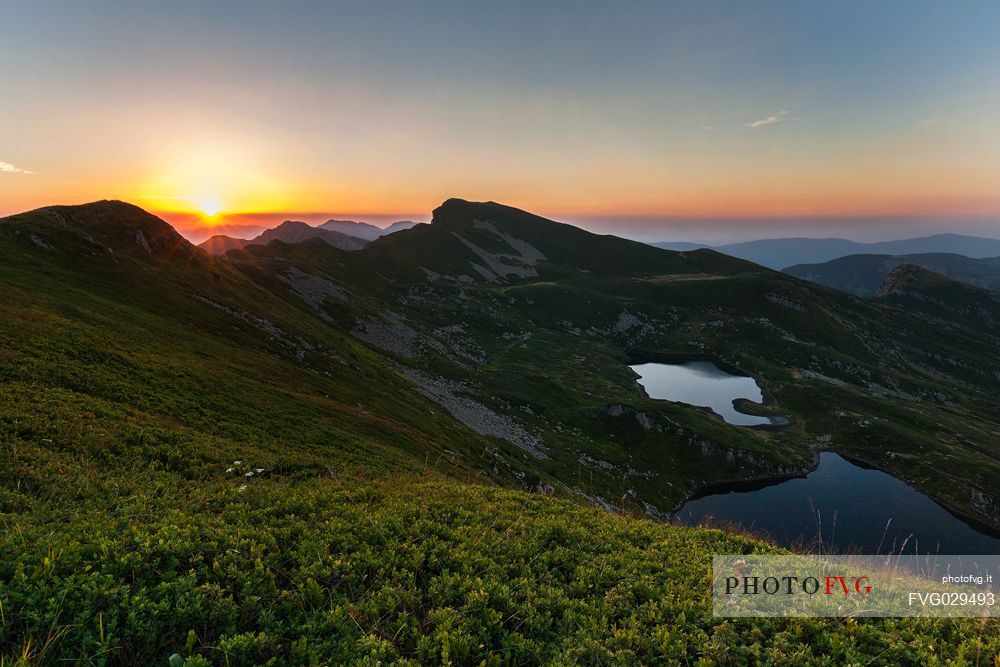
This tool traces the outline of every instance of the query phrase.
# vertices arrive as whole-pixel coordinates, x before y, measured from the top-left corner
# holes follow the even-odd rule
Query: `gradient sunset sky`
[[[213,222],[332,215],[374,220],[427,219],[432,208],[450,196],[507,203],[594,229],[644,238],[726,240],[758,235],[844,236],[864,239],[954,230],[1000,237],[1000,2],[476,2],[325,2],[36,0],[0,4],[0,215],[51,204],[119,197],[185,226],[197,219],[182,212],[220,211]]]

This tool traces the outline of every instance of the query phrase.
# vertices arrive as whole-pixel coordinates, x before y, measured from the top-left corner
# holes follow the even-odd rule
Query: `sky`
[[[268,225],[286,218],[429,219],[430,211],[447,197],[498,201],[600,231],[650,239],[726,241],[763,235],[838,236],[868,240],[943,231],[1000,235],[1000,3],[990,1],[692,2],[451,2],[188,0],[34,0],[0,3],[0,216],[45,205],[118,198],[159,213],[179,227]]]

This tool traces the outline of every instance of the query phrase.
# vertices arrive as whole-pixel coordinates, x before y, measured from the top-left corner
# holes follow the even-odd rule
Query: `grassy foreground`
[[[254,462],[244,462],[205,481],[142,477],[123,483],[120,495],[109,500],[38,504],[31,513],[4,514],[0,549],[0,639],[4,664],[185,664],[190,665],[313,664],[933,664],[964,665],[998,664],[1000,637],[995,622],[940,620],[729,620],[712,618],[707,589],[712,553],[761,553],[766,545],[721,531],[682,528],[606,513],[563,500],[414,474],[367,479],[358,471],[288,480],[265,472],[246,478]]]

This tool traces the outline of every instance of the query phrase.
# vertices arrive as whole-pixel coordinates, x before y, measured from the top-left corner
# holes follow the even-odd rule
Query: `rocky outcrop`
[[[473,430],[483,435],[499,438],[508,441],[539,460],[548,458],[543,441],[510,417],[500,414],[483,404],[465,395],[469,388],[461,383],[427,374],[413,369],[401,368],[402,373],[414,380],[420,393],[444,408],[454,417]]]
[[[766,298],[773,303],[796,311],[802,313],[808,312],[802,303],[790,297],[772,292],[767,295]]]
[[[617,418],[625,416],[629,416],[633,417],[640,427],[646,431],[662,432],[665,428],[649,415],[630,406],[618,404],[610,404],[601,408],[601,413],[608,416]]]

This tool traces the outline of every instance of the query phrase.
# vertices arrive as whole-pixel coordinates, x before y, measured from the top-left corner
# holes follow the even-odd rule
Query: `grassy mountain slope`
[[[375,241],[359,253],[344,254],[313,245],[256,247],[230,257],[236,267],[259,283],[280,289],[273,276],[292,269],[346,289],[310,306],[411,370],[422,392],[465,421],[474,423],[461,401],[472,401],[514,421],[521,431],[506,436],[523,450],[517,473],[606,504],[654,514],[667,513],[697,485],[719,480],[791,474],[811,466],[815,447],[829,445],[897,474],[955,509],[996,525],[998,514],[995,390],[998,376],[995,334],[986,330],[953,332],[954,327],[885,303],[865,301],[707,250],[672,253],[616,238],[601,237],[507,207],[450,200],[435,212],[433,223]],[[646,398],[627,365],[630,361],[708,357],[757,376],[772,402],[756,411],[792,417],[792,426],[777,433],[733,428],[698,408]]]
[[[243,441],[293,459],[308,447],[324,460],[333,456],[378,462],[390,449],[407,449],[421,457],[475,441],[475,435],[437,412],[407,381],[351,336],[303,313],[234,270],[230,265],[191,246],[162,222],[144,214],[145,236],[154,252],[147,252],[126,230],[95,234],[96,223],[75,231],[51,220],[51,210],[5,219],[0,227],[6,298],[3,304],[4,384],[8,406],[25,411],[16,423],[38,443],[34,423],[55,443],[66,438],[105,457],[92,432],[132,420],[143,450],[155,451],[159,445],[151,435],[167,429],[163,449],[205,449],[221,461],[238,456]],[[77,407],[64,413],[54,401],[41,402],[49,390]],[[80,208],[76,216],[100,222],[94,211]],[[121,230],[135,229],[136,221],[119,217]],[[151,227],[164,231],[162,249],[157,246]],[[75,409],[91,415],[81,423]],[[126,211],[122,204],[100,205]],[[111,442],[109,462],[115,459]]]
[[[959,255],[942,253],[919,255],[851,255],[820,264],[804,264],[787,267],[784,272],[797,277],[841,290],[862,297],[874,296],[891,270],[902,264],[914,265],[982,288],[996,290],[1000,289],[1000,258],[973,259]]]
[[[929,270],[919,265],[901,264],[890,271],[876,293],[876,297],[883,301],[905,309],[910,312],[923,314],[930,319],[947,322],[954,328],[978,330],[987,336],[995,334],[1000,326],[1000,292],[983,289]]]
[[[719,531],[671,527],[525,493],[409,475],[365,480],[344,469],[338,477],[263,474],[239,493],[237,480],[219,468],[212,478],[197,481],[163,475],[154,486],[126,488],[118,496],[96,494],[7,522],[2,569],[4,615],[0,645],[10,659],[26,654],[28,664],[71,660],[80,664],[167,664],[167,656],[179,654],[187,665],[431,664],[476,665],[529,664],[983,664],[1000,652],[1000,637],[995,622],[936,620],[793,619],[733,620],[713,618],[706,588],[712,553],[761,553],[764,545]]]
[[[807,663],[972,661],[1000,652],[996,623],[925,621],[729,621],[710,617],[704,581],[712,552],[758,552],[768,546],[717,531],[679,528],[627,516],[663,513],[699,482],[787,471],[809,464],[816,433],[832,432],[834,444],[877,459],[888,438],[900,438],[899,470],[955,506],[996,479],[984,420],[970,418],[996,380],[951,368],[937,333],[893,304],[870,304],[708,251],[675,254],[585,233],[505,207],[451,201],[436,212],[435,222],[383,238],[354,253],[318,241],[250,247],[219,259],[190,245],[161,220],[120,202],[44,209],[0,220],[0,518],[0,658],[6,663],[163,664],[174,652],[193,664],[433,663]],[[633,356],[693,353],[727,360],[760,376],[775,405],[758,408],[794,416],[794,426],[778,434],[730,427],[697,408],[645,398],[624,364]],[[933,350],[939,357],[885,354],[878,338],[901,322],[914,350]],[[985,339],[972,332],[951,353],[966,360]],[[875,391],[857,377],[902,391],[914,391],[915,402]],[[572,496],[624,511],[622,517],[568,501]],[[924,373],[950,394],[947,410],[934,396]],[[854,420],[874,413],[883,421],[863,430]],[[523,492],[548,485],[563,499]],[[944,428],[963,437],[946,443],[933,436]],[[941,475],[918,478],[932,464]],[[831,410],[858,410],[845,419]]]

